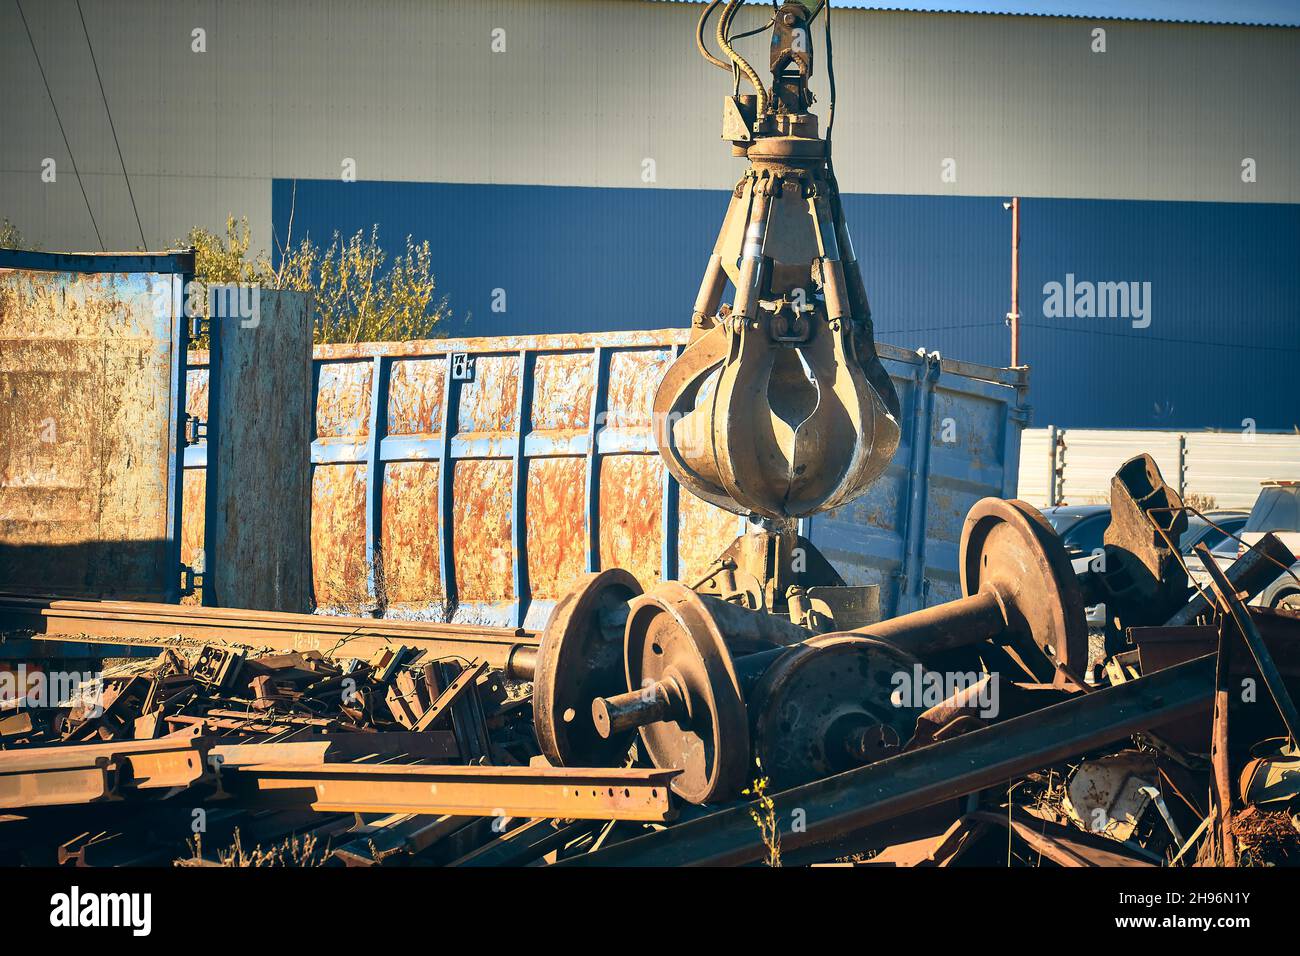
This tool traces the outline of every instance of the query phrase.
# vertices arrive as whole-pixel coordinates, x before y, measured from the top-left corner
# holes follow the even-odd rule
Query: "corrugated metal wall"
[[[836,164],[883,340],[999,366],[1007,361],[1008,194],[1023,195],[1024,358],[1032,365],[1035,420],[1071,427],[1230,428],[1251,417],[1260,428],[1291,428],[1300,413],[1288,384],[1300,351],[1300,96],[1300,30],[1106,21],[1106,53],[1092,53],[1092,21],[842,10],[835,18],[838,104]],[[435,267],[456,319],[448,334],[496,335],[683,325],[729,189],[743,166],[717,137],[726,77],[696,56],[692,36],[699,5],[618,0],[491,0],[454,6],[406,0],[164,3],[135,0],[86,10],[149,244],[164,244],[197,222],[218,228],[228,213],[249,215],[255,246],[273,250],[272,230],[321,240],[379,223],[390,248],[408,234],[432,241]],[[10,93],[0,154],[0,211],[47,248],[91,247],[93,234],[17,12],[0,8],[0,80]],[[27,12],[107,244],[129,248],[139,237],[72,2],[52,0]],[[1043,287],[1070,275],[1092,282],[1151,282],[1151,325],[1139,330],[1123,319],[1047,319]],[[59,158],[57,183],[40,181],[42,157]],[[1241,181],[1242,157],[1257,161],[1257,182]],[[340,181],[343,160],[355,160],[357,183]],[[205,29],[206,53],[192,53],[192,30]],[[940,180],[943,159],[956,160],[956,182]],[[505,290],[506,312],[490,310],[496,289]],[[825,114],[825,69],[816,81]]]
[[[273,178],[338,179],[343,158],[356,159],[358,180],[691,189],[730,188],[739,167],[717,135],[727,78],[696,55],[692,31],[701,6],[622,0],[483,0],[458,4],[405,0],[218,0],[121,0],[86,6],[85,13],[149,245],[163,244],[197,223],[219,226],[228,213],[248,213],[258,245],[271,250],[270,188]],[[1295,203],[1300,200],[1294,157],[1300,154],[1300,30],[1107,21],[1107,53],[1092,53],[1090,20],[841,10],[834,19],[838,92],[837,171],[847,192],[902,195],[1035,196]],[[17,9],[0,6],[0,81],[6,90],[5,135],[0,141],[0,209],[47,248],[92,248],[95,239]],[[23,7],[109,248],[130,248],[140,240],[73,0],[48,0]],[[1243,155],[1259,160],[1259,181],[1248,186],[1238,176]],[[42,158],[59,159],[58,183],[41,183]],[[957,182],[941,182],[940,161],[957,159]],[[656,159],[656,181],[642,183],[642,160]],[[827,97],[825,69],[814,82],[824,115]],[[206,53],[193,52],[193,30],[204,29]],[[505,52],[493,53],[493,30],[504,30]],[[742,23],[761,23],[761,9],[744,11]],[[760,37],[742,48],[764,50]]]
[[[1250,431],[1216,433],[1198,432],[1096,430],[1047,428],[1026,430],[1022,437],[1019,482],[1019,497],[1036,505],[1109,503],[1109,483],[1121,463],[1142,452],[1151,453],[1166,480],[1186,496],[1193,495],[1212,501],[1212,507],[1249,510],[1258,495],[1262,480],[1300,480],[1300,434],[1262,434]]]

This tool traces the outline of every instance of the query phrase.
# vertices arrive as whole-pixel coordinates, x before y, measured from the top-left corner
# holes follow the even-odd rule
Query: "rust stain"
[[[366,466],[351,464],[316,465],[312,477],[311,533],[314,590],[317,606],[325,608],[353,609],[367,602],[365,542],[365,494]]]
[[[458,602],[498,602],[513,599],[513,551],[511,539],[512,518],[511,514],[512,464],[509,460],[464,460],[455,462],[453,478],[453,543]]]
[[[317,436],[321,438],[347,438],[361,441],[369,435],[370,398],[373,366],[365,362],[336,362],[320,365],[316,412]]]
[[[519,382],[519,357],[514,355],[485,355],[474,357],[473,379],[462,384],[459,404],[457,430],[460,435],[490,435],[514,431],[517,423],[517,406]]]
[[[444,596],[440,576],[439,544],[441,531],[438,507],[438,483],[441,467],[439,462],[410,461],[389,463],[384,474],[382,504],[381,552],[386,596],[390,604],[419,605],[442,600]]]
[[[565,594],[585,568],[585,460],[580,458],[552,458],[532,461],[529,466],[526,488],[526,549],[529,571],[529,581],[533,597],[542,600],[557,600]]]
[[[653,396],[671,360],[671,354],[667,349],[617,351],[610,357],[609,376],[609,393],[607,398],[605,423],[608,427],[649,429],[652,419]]]
[[[205,539],[206,470],[193,468],[183,470],[183,516],[180,553],[182,563],[194,567],[198,557],[203,552]],[[201,589],[192,595],[182,598],[182,604],[193,605],[201,604]]]
[[[601,460],[599,480],[599,551],[601,568],[621,567],[631,572],[645,588],[661,579],[662,529],[662,488],[664,465],[658,455],[629,454],[604,456]]]
[[[705,575],[716,558],[733,542],[738,532],[738,520],[737,516],[711,504],[682,489],[678,501],[679,527],[678,542],[679,578],[688,583],[693,583]]]
[[[534,368],[534,393],[531,414],[531,428],[537,432],[560,433],[585,431],[589,423],[594,377],[594,353],[549,353],[536,357]]]
[[[441,434],[445,391],[447,363],[445,359],[394,360],[389,373],[389,385],[387,430],[390,435],[415,435],[432,436]]]

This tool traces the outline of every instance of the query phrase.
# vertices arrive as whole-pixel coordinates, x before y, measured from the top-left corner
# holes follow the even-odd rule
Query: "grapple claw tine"
[[[827,143],[819,136],[807,86],[813,63],[811,51],[796,47],[796,37],[806,38],[808,10],[798,4],[786,3],[774,39],[772,96],[730,97],[724,112],[724,135],[751,163],[734,192],[694,305],[691,344],[670,367],[654,397],[655,440],[670,472],[692,493],[729,511],[778,519],[798,518],[834,508],[862,494],[886,470],[899,442],[899,399],[874,349],[869,305],[844,219]],[[728,279],[737,292],[731,307],[719,305]]]

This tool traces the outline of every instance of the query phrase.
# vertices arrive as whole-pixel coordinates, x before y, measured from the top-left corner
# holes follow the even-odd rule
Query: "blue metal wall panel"
[[[1045,199],[1031,198],[1022,202],[1022,272],[1023,358],[1032,368],[1034,422],[1070,427],[1237,428],[1250,417],[1260,429],[1291,428],[1300,416],[1291,380],[1300,349],[1300,205]],[[334,228],[347,234],[379,222],[386,244],[397,246],[406,235],[430,238],[439,285],[456,317],[447,333],[485,335],[614,330],[684,324],[729,195],[714,191],[367,182],[299,181],[294,215],[295,233],[327,242]],[[844,197],[881,340],[999,367],[1010,359],[1005,316],[1009,306],[1009,221],[1000,197],[857,195]],[[1123,319],[1045,318],[1042,287],[1069,274],[1080,280],[1152,282],[1151,325],[1139,330]],[[277,180],[273,195],[275,229],[283,237],[293,184]],[[493,289],[506,291],[507,312],[491,312]]]

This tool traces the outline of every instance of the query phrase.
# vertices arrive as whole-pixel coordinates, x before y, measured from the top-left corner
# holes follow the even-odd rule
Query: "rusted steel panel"
[[[371,604],[366,584],[368,570],[365,549],[365,500],[367,469],[366,465],[331,464],[317,466],[313,469],[311,508],[311,544],[313,580],[316,603],[321,609],[339,612],[358,612]]]
[[[644,332],[438,340],[317,347],[317,437],[313,444],[312,549],[317,601],[327,610],[377,609],[385,616],[543,627],[554,603],[579,572],[623,565],[649,586],[667,573],[696,580],[739,531],[740,520],[677,489],[661,465],[650,435],[651,399],[664,370],[687,340],[687,329]],[[936,602],[956,580],[956,539],[969,500],[991,494],[1014,497],[1024,373],[977,367],[882,344],[879,351],[902,399],[902,444],[888,471],[862,499],[804,523],[803,530],[853,583],[880,583],[886,615]]]
[[[445,359],[418,359],[414,360],[395,360],[391,368],[388,401],[387,436],[420,436],[433,437],[441,434],[444,407],[447,363]]]
[[[1028,384],[1023,371],[990,369],[881,344],[880,353],[901,400],[902,435],[899,447],[887,470],[863,497],[805,523],[805,532],[851,585],[880,584],[882,614],[887,618],[960,597],[956,555],[964,517],[975,501],[987,496],[1016,497],[1020,434],[1028,414],[1024,402]]]
[[[438,605],[444,600],[438,546],[441,529],[440,514],[436,506],[441,466],[440,462],[404,461],[386,465],[383,484],[381,553],[384,597],[389,612],[397,615],[425,616],[431,605]]]
[[[663,532],[661,514],[665,467],[657,454],[608,455],[602,459],[600,474],[600,564],[601,568],[620,567],[630,571],[646,589],[661,579]]]
[[[201,567],[203,563],[206,521],[200,519],[204,516],[206,496],[206,468],[186,467],[183,472],[182,506],[186,519],[182,526],[180,557],[182,563],[190,567]],[[201,604],[201,593],[197,591],[181,598],[181,604],[196,605]]]
[[[672,358],[671,350],[664,348],[651,350],[618,351],[610,357],[609,391],[603,425],[607,432],[613,432],[621,439],[628,439],[650,429],[653,399],[657,386]]]
[[[459,604],[467,606],[468,615],[459,616],[458,620],[480,623],[497,623],[496,617],[485,605],[502,605],[513,600],[511,526],[512,485],[508,460],[476,460],[456,461],[453,480],[453,546],[456,559],[456,585]]]
[[[372,362],[338,362],[320,364],[318,374],[316,414],[316,433],[318,438],[325,440],[360,441],[368,437],[371,388]]]
[[[7,590],[87,596],[178,597],[180,576],[177,513],[179,505],[179,385],[184,366],[183,327],[176,304],[189,257],[89,257],[3,251],[0,257],[0,579]],[[174,264],[177,274],[154,272],[165,261]]]
[[[544,353],[537,356],[534,374],[534,395],[531,407],[530,434],[546,435],[558,441],[569,437],[582,435],[588,427],[594,386],[594,354],[590,351],[569,353]]]
[[[516,430],[519,381],[519,358],[515,355],[487,355],[478,357],[473,361],[472,378],[463,383],[458,404],[456,437],[466,441],[486,438],[486,443],[476,449],[474,454],[489,457],[504,453],[505,449],[500,440]]]
[[[741,520],[735,515],[690,494],[684,493],[679,496],[679,530],[678,534],[679,578],[687,583],[694,583],[704,576],[724,549],[730,544],[741,530]]]
[[[210,334],[220,354],[213,391],[216,401],[208,425],[208,447],[217,459],[208,461],[206,551],[202,593],[205,605],[261,610],[305,611],[311,608],[309,509],[310,464],[301,451],[311,438],[312,299],[305,293],[260,289],[255,320],[215,320]]]
[[[529,580],[534,601],[554,602],[563,596],[585,569],[584,520],[585,462],[581,457],[556,457],[531,461],[528,472],[525,510],[527,515],[526,544]]]

